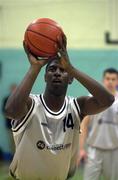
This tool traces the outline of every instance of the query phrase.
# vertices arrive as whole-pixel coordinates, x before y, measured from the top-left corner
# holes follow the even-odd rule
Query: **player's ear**
[[[69,84],[73,84],[72,83],[74,79],[71,75],[69,78]]]

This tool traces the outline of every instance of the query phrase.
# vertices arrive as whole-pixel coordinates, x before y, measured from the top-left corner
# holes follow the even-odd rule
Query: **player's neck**
[[[46,104],[50,110],[55,111],[56,112],[60,110],[63,105],[65,98],[65,94],[61,95],[62,96],[57,96],[53,94],[46,90],[44,93],[44,97],[43,95]]]

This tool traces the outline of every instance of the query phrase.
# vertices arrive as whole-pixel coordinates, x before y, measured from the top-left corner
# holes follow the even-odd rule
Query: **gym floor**
[[[8,172],[9,167],[9,163],[7,163],[1,162],[0,165],[0,180],[13,180],[13,179],[9,177]],[[82,177],[83,172],[82,174],[83,170],[81,168],[76,172],[75,176],[70,180],[83,180],[83,175]],[[101,180],[103,180],[102,177]]]
[[[0,180],[13,180],[13,179],[9,177],[8,173],[9,163],[7,163],[1,162],[0,165]],[[82,180],[82,170],[78,170],[78,171],[72,179],[73,180]]]

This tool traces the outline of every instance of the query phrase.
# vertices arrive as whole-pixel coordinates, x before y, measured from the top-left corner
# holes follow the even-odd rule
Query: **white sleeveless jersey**
[[[118,148],[118,93],[115,98],[115,100],[113,104],[109,108],[102,112],[98,114],[90,116],[90,130],[87,142],[88,142],[89,145],[97,148],[109,150],[107,149],[113,149]]]
[[[15,128],[14,126],[15,120],[12,121],[12,129],[14,137],[16,147],[16,151],[12,162],[10,168],[11,175],[20,180],[65,180],[74,174],[76,166],[76,160],[78,152],[78,147],[80,124],[80,118],[79,114],[80,112],[77,100],[71,97],[66,97],[63,105],[60,111],[56,112],[51,111],[46,105],[42,95],[31,95],[32,101],[32,105],[28,113],[22,121]]]

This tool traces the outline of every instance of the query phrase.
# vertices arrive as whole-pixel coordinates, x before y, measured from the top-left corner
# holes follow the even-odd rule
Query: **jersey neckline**
[[[55,112],[53,111],[49,108],[48,107],[46,104],[46,103],[43,97],[43,94],[40,94],[40,99],[44,107],[47,111],[49,113],[52,115],[58,116],[59,115],[63,112],[66,106],[66,96],[64,102],[62,106],[59,111]]]

